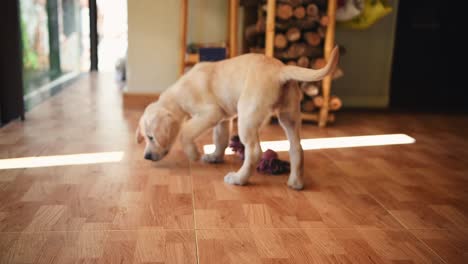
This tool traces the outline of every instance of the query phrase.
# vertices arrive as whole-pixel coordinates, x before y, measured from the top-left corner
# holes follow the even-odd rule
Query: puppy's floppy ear
[[[135,133],[137,144],[139,144],[144,140],[144,136],[142,135],[140,129],[140,127],[139,124],[136,130],[136,133]]]
[[[166,148],[170,147],[171,143],[173,142],[175,137],[176,137],[179,130],[179,124],[168,111],[161,111],[157,114],[159,114],[158,124],[156,125],[154,133],[156,135],[155,139],[161,147]]]

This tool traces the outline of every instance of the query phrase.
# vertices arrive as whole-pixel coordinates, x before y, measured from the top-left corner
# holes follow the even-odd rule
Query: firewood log
[[[313,83],[309,82],[303,82],[301,85],[301,90],[306,94],[309,96],[313,97],[319,94],[319,87]]]
[[[300,39],[301,35],[301,31],[296,27],[291,27],[286,33],[286,37],[289,42],[294,42]]]
[[[288,44],[288,41],[285,35],[283,34],[276,34],[274,40],[274,44],[275,48],[281,49],[285,48]]]
[[[319,20],[319,10],[317,6],[318,5],[313,4],[309,4],[308,6],[307,4],[306,12],[307,16],[316,20]]]
[[[275,22],[275,27],[276,31],[286,32],[288,29],[292,27],[296,27],[302,30],[310,30],[316,28],[318,24],[318,20],[313,19],[309,17],[306,17],[303,19],[292,20],[292,19],[284,21],[280,20]]]
[[[329,20],[328,16],[325,15],[321,17],[320,20],[320,25],[325,27],[329,24]]]
[[[329,103],[329,110],[335,111],[339,110],[342,106],[342,100],[335,96],[331,96]],[[319,108],[321,108],[323,105],[324,100],[322,96],[314,96],[312,100],[315,106]]]
[[[319,69],[325,66],[326,64],[326,62],[324,58],[318,58],[316,59],[312,62],[310,67],[313,69]]]
[[[297,59],[302,56],[310,57],[314,58],[323,56],[323,49],[319,47],[313,47],[301,42],[295,42],[297,43],[293,43],[284,51],[279,51],[275,52],[275,57],[279,59],[286,60],[290,60]]]
[[[323,49],[319,47],[313,47],[308,45],[304,45],[306,46],[305,52],[302,54],[300,55],[306,56],[310,58],[323,57]]]
[[[314,96],[316,97],[312,97],[314,98],[312,99],[315,106],[319,108],[323,106],[323,104],[324,100],[322,96]]]
[[[297,20],[295,23],[296,26],[301,29],[305,30],[312,29],[316,26],[318,22],[316,19],[310,17],[306,17],[303,19]]]
[[[264,18],[259,18],[261,19],[258,19],[257,23],[252,25],[247,26],[245,30],[245,37],[247,41],[251,41],[259,34],[263,34],[265,33],[266,23]]]
[[[309,58],[305,56],[300,56],[297,62],[297,64],[298,66],[308,68],[309,64]]]
[[[326,61],[322,58],[318,58],[310,62],[310,68],[315,69],[319,69],[325,66],[326,65]],[[339,78],[343,76],[344,74],[342,69],[338,67],[337,67],[332,74],[333,74],[332,79],[334,80]]]
[[[330,99],[329,104],[329,108],[331,111],[335,111],[339,110],[342,106],[342,102],[341,99],[336,96],[331,96]]]
[[[291,5],[287,4],[279,4],[277,7],[276,11],[276,15],[279,19],[286,20],[287,20],[292,17],[293,13],[293,9]]]
[[[302,55],[303,55],[306,45],[303,43],[294,43],[290,45],[288,49],[284,52],[283,53],[280,58],[283,59],[296,59]]]
[[[307,43],[310,45],[315,47],[320,45],[321,41],[320,35],[318,33],[312,32],[306,32],[304,35],[304,37]]]
[[[302,43],[293,43],[290,47],[290,49],[288,50],[293,56],[297,58],[304,55],[307,47],[306,44]]]
[[[302,6],[298,6],[300,7],[296,7],[293,12],[294,17],[296,17],[298,19],[303,19],[305,16],[306,12],[304,7]]]

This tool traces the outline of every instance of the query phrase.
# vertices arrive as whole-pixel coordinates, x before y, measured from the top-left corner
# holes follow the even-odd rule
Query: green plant
[[[21,19],[21,30],[22,40],[23,62],[23,67],[26,69],[30,70],[34,70],[38,69],[39,66],[38,57],[37,55],[31,47],[29,38],[26,29],[26,25],[23,19]]]

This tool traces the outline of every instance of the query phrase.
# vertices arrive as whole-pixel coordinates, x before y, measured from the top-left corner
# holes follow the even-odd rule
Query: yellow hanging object
[[[379,20],[387,15],[392,11],[392,7],[385,4],[383,0],[365,0],[364,8],[361,14],[354,18],[348,21],[336,22],[341,26],[348,28],[356,29],[360,29],[360,30],[368,28],[374,24]]]

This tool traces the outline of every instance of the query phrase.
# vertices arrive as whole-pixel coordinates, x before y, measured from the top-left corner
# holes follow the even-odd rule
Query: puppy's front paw
[[[244,185],[247,183],[247,179],[239,177],[236,173],[232,172],[230,172],[224,177],[224,181],[229,184],[234,185]]]
[[[209,154],[205,154],[202,156],[202,160],[205,162],[210,163],[220,163],[224,162],[224,157],[222,156],[216,155],[213,153]]]
[[[302,190],[304,187],[303,183],[301,183],[303,182],[297,179],[298,178],[292,179],[290,178],[288,181],[288,186],[293,189],[298,190]]]

